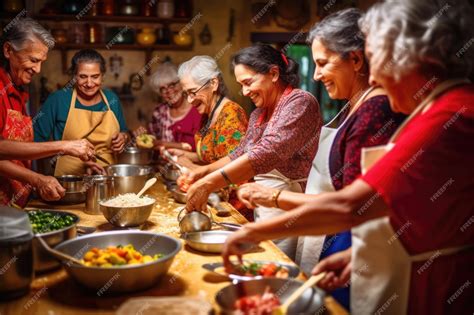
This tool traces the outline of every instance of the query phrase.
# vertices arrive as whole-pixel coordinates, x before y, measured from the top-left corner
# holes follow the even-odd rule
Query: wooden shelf
[[[144,50],[142,51],[151,50],[151,51],[158,50],[172,50],[187,51],[192,50],[193,46],[181,46],[173,44],[166,45],[164,44],[156,44],[147,46],[138,44],[112,44],[109,48],[105,42],[100,44],[56,44],[54,49],[65,50],[74,50],[85,49],[89,48],[99,50]]]
[[[65,21],[79,21],[110,22],[121,22],[144,23],[160,23],[165,24],[178,23],[182,23],[184,24],[190,22],[191,18],[176,18],[164,19],[156,17],[132,16],[95,16],[85,15],[79,18],[78,15],[70,15],[64,14],[54,15],[38,14],[33,16],[34,19],[42,21],[54,21],[58,22]]]

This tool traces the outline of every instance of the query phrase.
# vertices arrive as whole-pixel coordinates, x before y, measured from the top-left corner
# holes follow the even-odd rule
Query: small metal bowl
[[[172,188],[171,187],[170,192],[174,200],[179,203],[186,204],[187,193],[180,190],[179,187],[176,186]]]
[[[237,282],[226,287],[217,292],[215,296],[215,300],[221,309],[223,314],[236,314],[235,304],[238,299],[245,296],[250,296],[264,293],[266,288],[269,287],[271,292],[276,294],[282,305],[288,297],[304,283],[298,280],[292,279],[266,278],[261,279]],[[306,290],[289,308],[287,314],[319,314],[319,312],[324,305],[324,291],[313,287]]]
[[[79,204],[85,202],[86,198],[86,193],[84,187],[83,180],[83,176],[69,175],[65,175],[61,176],[57,176],[56,178],[61,185],[61,186],[65,188],[65,195],[61,199],[54,201],[49,201],[43,200],[45,203],[59,205],[66,205]]]
[[[157,200],[149,196],[146,196],[154,200],[153,203],[141,206],[129,207],[118,207],[106,206],[103,204],[109,200],[103,200],[99,202],[99,206],[101,211],[108,222],[115,226],[120,227],[132,227],[139,226],[146,222],[150,215]]]
[[[129,265],[117,267],[91,267],[75,264],[68,261],[63,261],[63,265],[70,277],[80,284],[99,296],[111,293],[139,291],[148,288],[156,284],[168,271],[174,258],[181,249],[181,242],[178,240],[163,234],[137,231],[110,231],[87,235],[59,244],[55,249],[74,257],[81,259],[84,254],[93,247],[102,248],[113,246],[131,244],[144,255],[164,254],[157,260],[152,262],[136,265]],[[166,286],[166,282],[162,285]]]
[[[198,251],[210,253],[221,253],[223,249],[224,244],[229,236],[234,232],[230,231],[216,230],[210,231],[204,231],[198,232],[184,233],[182,236],[188,246]],[[244,246],[243,250],[249,250],[253,247],[249,244],[248,246]]]
[[[74,217],[74,223],[71,225],[62,229],[44,233],[35,233],[34,236],[39,236],[46,241],[49,246],[53,248],[55,246],[65,241],[75,238],[77,235],[77,224],[79,221],[79,217],[75,214],[63,211],[49,210],[34,210],[39,211],[52,213],[59,216],[64,216],[68,215]],[[48,252],[46,251],[36,237],[33,240],[34,268],[35,272],[44,272],[52,270],[60,267],[60,263]]]

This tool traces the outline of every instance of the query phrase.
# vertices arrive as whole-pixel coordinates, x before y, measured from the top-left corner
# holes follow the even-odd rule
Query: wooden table
[[[150,296],[202,296],[211,303],[217,311],[214,297],[216,292],[230,283],[214,276],[200,267],[205,263],[222,261],[219,255],[196,252],[183,244],[183,248],[176,257],[167,275],[155,286],[145,291],[115,296],[103,296],[99,297],[93,293],[87,292],[71,280],[65,271],[61,269],[42,275],[37,275],[31,286],[30,293],[24,297],[8,302],[0,303],[0,315],[41,314],[55,315],[60,314],[112,314],[125,301],[131,297]],[[142,229],[167,234],[179,238],[179,229],[176,217],[182,205],[175,203],[162,183],[159,182],[147,192],[158,201],[150,217]],[[60,208],[76,214],[81,218],[79,225],[96,227],[98,231],[106,231],[115,229],[102,215],[88,215],[83,212],[84,205],[66,206],[56,207],[33,202],[28,205],[32,208]],[[250,259],[271,260],[292,263],[290,259],[271,242],[262,242],[260,251],[245,255]],[[326,300],[326,314],[348,314],[330,295]],[[216,221],[223,221],[244,224],[247,220],[232,208],[231,216],[224,218],[214,217]],[[304,279],[304,275],[300,275],[300,279]]]

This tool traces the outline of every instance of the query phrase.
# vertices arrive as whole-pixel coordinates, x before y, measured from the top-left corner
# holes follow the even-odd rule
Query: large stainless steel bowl
[[[108,201],[106,200],[99,202],[100,209],[106,219],[113,225],[120,227],[131,227],[138,226],[142,224],[147,220],[151,213],[156,202],[154,198],[147,196],[155,201],[150,204],[141,206],[129,207],[119,207],[107,206],[103,204]]]
[[[284,303],[287,298],[304,283],[294,279],[262,278],[262,279],[252,280],[239,282],[228,286],[222,289],[215,294],[215,299],[224,314],[235,314],[235,310],[234,306],[236,301],[241,297],[259,294],[263,294],[268,286],[272,292],[277,295],[281,303]],[[308,288],[289,308],[287,314],[319,314],[319,310],[323,307],[325,294],[321,289],[313,288]]]
[[[157,260],[146,264],[104,268],[98,267],[89,267],[73,264],[63,261],[63,265],[68,273],[75,281],[91,290],[95,290],[97,295],[101,296],[108,293],[127,292],[136,291],[148,288],[157,283],[161,277],[167,273],[171,265],[174,258],[181,248],[181,241],[168,236],[149,232],[129,231],[112,231],[108,232],[97,233],[85,236],[59,244],[55,249],[73,256],[80,258],[89,250],[93,247],[104,248],[108,246],[112,246],[132,244],[135,248],[143,254],[150,255],[161,253],[164,256]]]
[[[178,186],[174,186],[169,190],[174,200],[179,203],[186,204],[186,200],[187,196],[186,192],[181,191]]]
[[[145,184],[147,180],[153,176],[153,168],[150,166],[144,166],[125,164],[119,164],[115,165],[112,165],[105,168],[106,171],[109,176],[114,176],[115,191],[117,194],[134,193],[138,193],[142,189]]]
[[[37,210],[39,211],[52,213],[58,216],[64,216],[68,215],[74,217],[74,223],[71,225],[62,229],[44,233],[36,233],[35,236],[40,236],[44,240],[45,240],[50,247],[54,247],[62,242],[75,238],[77,235],[77,228],[76,226],[79,221],[79,217],[75,214],[63,211],[49,210]],[[41,244],[36,237],[33,240],[34,268],[35,272],[44,272],[58,268],[60,264],[51,254],[47,252]]]
[[[119,164],[145,165],[152,163],[153,159],[153,149],[142,149],[135,147],[125,147],[124,151],[119,154],[117,158]]]
[[[172,182],[176,182],[176,181],[180,175],[180,174],[179,170],[169,163],[167,163],[163,166],[160,166],[158,167],[159,171],[164,178],[166,180]]]
[[[65,188],[65,195],[61,199],[54,201],[44,201],[47,203],[51,204],[66,205],[77,204],[85,202],[86,198],[86,193],[84,187],[83,180],[83,176],[69,175],[65,175],[61,176],[57,176],[56,178],[61,185]]]

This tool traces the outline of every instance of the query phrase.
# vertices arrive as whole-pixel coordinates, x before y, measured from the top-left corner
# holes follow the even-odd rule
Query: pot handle
[[[177,218],[178,222],[180,223],[183,218],[181,216],[182,212],[186,210],[186,209],[184,206],[179,212]]]

